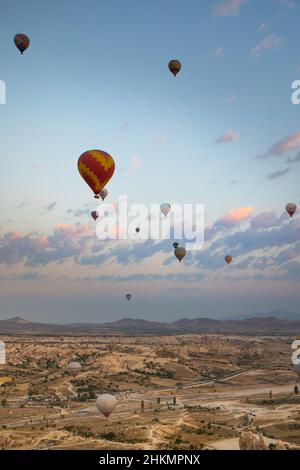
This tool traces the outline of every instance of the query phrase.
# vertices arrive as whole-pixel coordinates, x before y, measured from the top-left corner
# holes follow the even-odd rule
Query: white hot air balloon
[[[75,362],[70,362],[67,367],[68,372],[73,376],[77,376],[80,372],[82,367],[80,363],[73,361]]]
[[[171,205],[167,203],[164,203],[160,205],[160,209],[162,213],[163,213],[166,218],[169,213],[171,209]]]
[[[113,395],[109,394],[105,394],[98,396],[95,403],[97,408],[105,417],[109,417],[110,415],[114,410],[118,402],[117,398]]]

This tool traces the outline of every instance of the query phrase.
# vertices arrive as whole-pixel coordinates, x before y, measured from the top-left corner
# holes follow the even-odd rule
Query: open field
[[[210,335],[178,335],[174,336],[34,337],[30,336],[9,336],[2,338],[6,342],[7,364],[0,369],[0,448],[5,449],[219,449],[238,449],[240,436],[262,434],[266,446],[300,448],[300,396],[294,394],[295,378],[290,366],[292,337],[258,337]],[[95,396],[108,391],[118,396],[119,404],[109,420],[101,416],[94,406]],[[82,362],[82,370],[77,377],[71,377],[66,370],[67,364],[74,359]],[[144,400],[144,411],[140,408]]]

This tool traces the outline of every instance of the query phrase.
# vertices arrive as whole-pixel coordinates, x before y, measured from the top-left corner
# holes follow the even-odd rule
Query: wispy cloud
[[[268,27],[267,23],[264,22],[260,24],[259,29],[260,32],[264,32]]]
[[[53,202],[44,207],[45,210],[49,212],[53,210],[58,204],[58,202]]]
[[[242,5],[246,3],[246,0],[223,0],[223,1],[217,4],[214,11],[215,15],[220,16],[225,16],[238,15]]]
[[[270,180],[274,180],[284,176],[291,171],[290,169],[286,168],[283,170],[279,170],[275,172],[271,173],[267,175],[266,174],[266,179]]]
[[[225,104],[230,105],[234,103],[235,101],[236,103],[237,97],[236,95],[232,95],[227,97],[224,100]]]
[[[264,154],[258,155],[257,159],[258,158],[265,158],[273,156],[279,156],[279,157],[289,152],[297,151],[298,149],[300,152],[300,131],[290,135],[285,138],[278,141],[269,148]]]
[[[214,57],[222,56],[224,53],[224,49],[223,47],[219,47],[217,48],[216,48],[210,51],[210,55]]]
[[[230,129],[227,131],[215,141],[218,144],[228,143],[239,139],[240,137],[240,135],[238,133],[231,129]]]
[[[265,52],[275,50],[279,48],[283,41],[282,38],[274,34],[269,35],[263,39],[263,41],[250,51],[251,56],[255,57],[259,57],[263,55]]]

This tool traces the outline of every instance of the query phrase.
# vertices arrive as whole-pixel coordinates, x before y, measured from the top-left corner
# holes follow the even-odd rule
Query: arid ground
[[[7,364],[0,369],[0,448],[5,449],[239,449],[239,440],[242,435],[262,435],[267,448],[300,448],[300,395],[295,393],[296,378],[291,368],[291,337],[227,336],[211,335],[70,337],[12,336],[1,337],[6,342]],[[110,418],[103,417],[94,407],[95,397],[104,392],[114,393],[120,402]],[[71,377],[65,368],[71,360],[80,361],[83,367],[78,377]]]

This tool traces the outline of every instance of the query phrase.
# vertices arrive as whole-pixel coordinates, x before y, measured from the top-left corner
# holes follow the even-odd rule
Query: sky
[[[0,319],[16,316],[43,322],[112,321],[126,317],[165,321],[203,316],[218,318],[272,311],[277,308],[300,313],[300,215],[290,219],[284,209],[289,201],[300,205],[299,171],[300,159],[300,106],[291,103],[292,83],[300,77],[299,23],[300,0],[191,0],[184,2],[177,0],[87,0],[83,1],[55,0],[50,2],[0,0],[0,78],[6,87],[6,104],[0,104],[0,146],[1,162],[0,185]],[[101,149],[111,153],[117,169],[107,187],[109,194],[107,201],[117,207],[119,196],[127,196],[130,204],[203,204],[205,208],[205,242],[202,250],[189,252],[180,264],[173,255],[172,240],[98,240],[90,212],[97,207],[91,191],[77,171],[77,158],[88,149]],[[26,33],[31,41],[29,49],[21,56],[12,41],[15,33]],[[175,79],[168,71],[168,61],[175,58],[181,61],[182,69]],[[224,264],[225,254],[234,256],[230,267]],[[127,292],[133,293],[131,302],[124,299]]]

